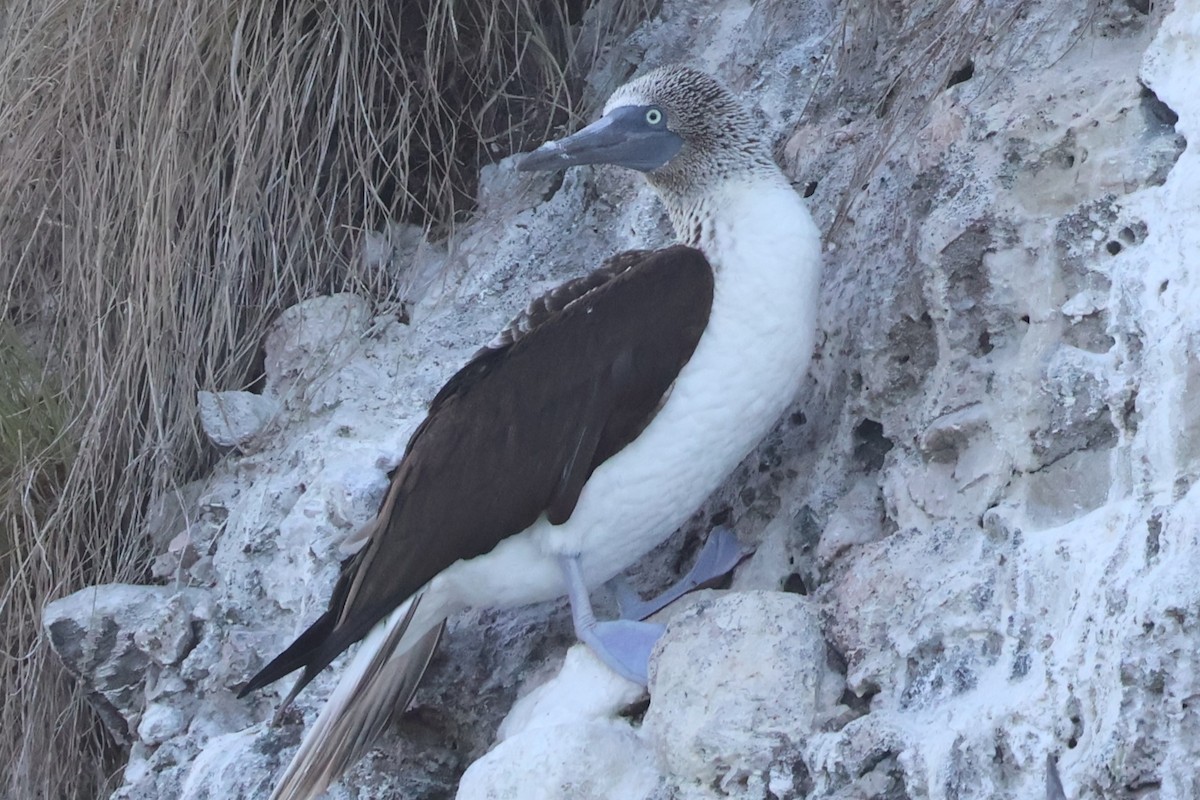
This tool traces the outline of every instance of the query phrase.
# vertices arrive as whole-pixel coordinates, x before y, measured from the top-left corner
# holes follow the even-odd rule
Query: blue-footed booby
[[[586,164],[617,165],[642,172],[664,202],[680,243],[660,250],[621,252],[584,277],[569,281],[535,300],[440,389],[406,449],[378,515],[358,537],[361,549],[347,562],[325,613],[248,683],[241,695],[304,668],[286,703],[341,652],[361,639],[358,651],[271,796],[279,800],[315,797],[364,752],[381,729],[408,704],[450,615],[467,608],[515,606],[568,595],[577,633],[608,665],[629,679],[646,683],[646,663],[663,627],[640,620],[688,588],[731,569],[740,556],[732,534],[713,534],[684,583],[619,621],[595,621],[588,592],[618,575],[675,531],[766,434],[797,393],[813,349],[820,266],[820,235],[803,202],[774,162],[764,132],[734,96],[710,76],[689,67],[667,66],[650,72],[615,90],[598,121],[522,157],[519,170],[552,170]]]

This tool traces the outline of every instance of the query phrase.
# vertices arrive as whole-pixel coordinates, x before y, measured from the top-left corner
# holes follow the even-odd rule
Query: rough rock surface
[[[1200,315],[1200,92],[1200,6],[1195,0],[1001,3],[666,0],[630,39],[600,50],[589,91],[601,98],[635,67],[682,59],[709,69],[756,104],[780,160],[812,207],[828,246],[817,360],[791,413],[684,530],[648,558],[633,577],[647,590],[681,571],[712,523],[730,523],[758,552],[736,573],[731,595],[680,611],[661,647],[648,707],[629,700],[630,687],[563,655],[572,639],[563,603],[457,617],[411,710],[329,797],[449,797],[469,765],[462,797],[572,797],[1055,798],[1200,798],[1200,584],[1193,576],[1200,559]],[[591,267],[612,250],[667,241],[664,214],[636,176],[608,168],[525,178],[505,162],[484,171],[479,212],[411,284],[424,287],[407,326],[356,298],[316,299],[284,315],[266,353],[279,412],[251,443],[219,465],[193,509],[175,570],[156,569],[203,598],[187,652],[165,658],[126,648],[149,667],[145,684],[116,680],[63,625],[81,626],[79,613],[47,619],[60,650],[134,740],[120,798],[260,797],[315,715],[341,661],[315,681],[278,729],[265,724],[286,684],[239,703],[235,690],[321,611],[337,570],[340,541],[372,514],[406,439],[438,385],[536,292]],[[739,658],[694,659],[701,630],[717,654],[755,647],[758,674]],[[754,749],[773,699],[782,710],[767,759]],[[118,616],[113,636],[126,644],[157,624]],[[670,750],[700,736],[711,760]],[[107,607],[123,588],[100,587],[95,605]],[[703,708],[723,709],[728,725],[704,718]],[[778,698],[784,677],[804,695]],[[339,310],[338,325],[309,322]]]
[[[173,704],[164,705],[164,699],[184,687],[173,676],[197,643],[195,628],[207,618],[206,593],[191,589],[174,590],[167,587],[115,584],[88,588],[47,604],[42,619],[55,651],[71,673],[91,688],[90,701],[113,736],[124,744],[136,739],[157,744],[183,731],[183,711]]]
[[[795,766],[802,762],[803,745],[811,732],[817,729],[821,712],[833,710],[841,692],[840,676],[825,682],[826,658],[816,607],[806,598],[786,592],[734,592],[714,602],[698,602],[674,618],[658,647],[649,687],[652,702],[645,715],[643,730],[679,797],[707,797],[714,786],[723,793],[765,796],[768,790],[777,795],[799,793]],[[831,698],[821,692],[824,682],[837,687]]]
[[[219,446],[243,445],[249,442],[263,430],[277,410],[277,406],[267,396],[244,391],[210,392],[200,391],[197,398],[202,427],[209,439]]]

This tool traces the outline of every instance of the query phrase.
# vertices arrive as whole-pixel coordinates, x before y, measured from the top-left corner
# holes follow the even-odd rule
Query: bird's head
[[[571,135],[545,144],[523,157],[516,167],[521,171],[553,170],[585,164],[610,164],[642,171],[653,184],[666,188],[701,183],[757,165],[775,166],[761,138],[758,124],[733,94],[710,76],[694,68],[674,65],[658,68],[618,88],[607,101],[602,118]]]

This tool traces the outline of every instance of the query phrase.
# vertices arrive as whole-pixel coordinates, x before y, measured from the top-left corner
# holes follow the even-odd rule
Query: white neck
[[[679,239],[703,251],[713,266],[716,278],[714,314],[723,317],[731,310],[739,322],[755,332],[751,335],[782,341],[790,339],[790,345],[800,349],[792,356],[801,374],[806,369],[813,344],[821,265],[820,234],[802,200],[779,171],[755,174],[743,180],[730,180],[692,202],[668,205]]]

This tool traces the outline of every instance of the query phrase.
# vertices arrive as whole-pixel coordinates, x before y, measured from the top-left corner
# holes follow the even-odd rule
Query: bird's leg
[[[624,678],[646,686],[648,678],[648,663],[653,647],[665,629],[662,625],[625,619],[597,622],[594,616],[578,556],[560,556],[577,637],[591,648],[602,661]]]
[[[733,532],[724,525],[713,529],[690,571],[671,587],[650,600],[642,600],[623,577],[619,576],[612,581],[612,588],[616,595],[621,617],[628,620],[643,620],[665,607],[686,593],[711,583],[731,572],[749,553],[743,550]]]

